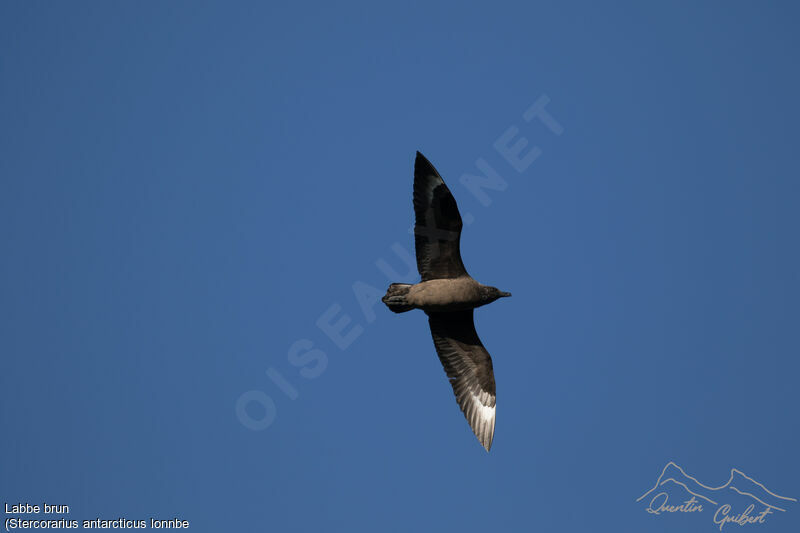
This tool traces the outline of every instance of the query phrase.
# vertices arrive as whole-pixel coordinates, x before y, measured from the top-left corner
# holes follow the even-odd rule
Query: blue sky
[[[798,8],[789,2],[621,3],[453,3],[276,5],[264,2],[4,2],[0,7],[0,349],[1,501],[68,504],[71,518],[186,518],[194,531],[718,531],[710,511],[652,516],[635,500],[652,486],[669,460],[709,486],[723,485],[735,467],[781,495],[800,499],[799,348],[798,158],[800,107]],[[476,312],[477,329],[495,361],[499,415],[493,449],[486,455],[459,412],[420,312],[394,316],[371,298],[393,281],[385,271],[409,274],[401,253],[412,251],[411,165],[418,149],[436,165],[472,222],[463,230],[462,253],[470,274],[515,295]],[[520,172],[494,147],[508,129],[541,154]],[[482,159],[507,183],[481,200],[460,183],[462,175],[478,173]],[[747,530],[785,532],[800,527],[800,502]],[[543,96],[562,133],[522,114]],[[343,341],[324,329],[346,316]]]

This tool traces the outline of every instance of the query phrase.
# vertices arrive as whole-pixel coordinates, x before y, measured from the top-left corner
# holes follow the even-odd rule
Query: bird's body
[[[456,278],[446,279],[433,279],[412,285],[396,284],[393,285],[408,288],[403,297],[407,305],[411,305],[415,309],[420,309],[426,312],[449,312],[473,309],[495,301],[489,297],[491,288],[479,283],[468,275]]]
[[[473,310],[510,294],[477,282],[467,273],[460,256],[460,237],[462,222],[455,200],[439,174],[426,158],[417,151],[414,186],[415,230],[416,259],[422,282],[415,284],[392,283],[382,300],[393,312],[400,313],[420,308],[427,314],[435,347],[453,388],[458,403],[479,441],[488,451],[492,445],[495,423],[495,382],[491,358],[478,337],[473,323]]]
[[[481,285],[469,276],[464,276],[459,278],[449,279],[436,279],[422,282],[411,287],[409,291],[409,298],[416,307],[427,312],[447,312],[475,308],[481,304]]]

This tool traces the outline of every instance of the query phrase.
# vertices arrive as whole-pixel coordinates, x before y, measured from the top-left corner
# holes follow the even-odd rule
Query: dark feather
[[[460,238],[462,227],[462,222],[455,199],[441,177],[433,166],[421,153],[417,152],[415,164],[415,172],[413,200],[415,212],[415,241],[417,265],[422,281],[455,278],[467,275],[460,254]]]
[[[473,310],[442,313],[429,313],[429,323],[435,347],[452,386],[458,403],[477,438],[487,451],[491,448],[495,424],[495,415],[496,395],[492,361],[490,356],[482,344],[474,327]]]

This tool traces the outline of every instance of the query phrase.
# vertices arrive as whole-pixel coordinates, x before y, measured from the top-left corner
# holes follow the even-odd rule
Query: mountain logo
[[[797,499],[778,495],[759,482],[737,469],[732,469],[729,479],[723,485],[716,487],[707,486],[688,474],[674,462],[670,461],[663,469],[654,486],[635,500],[646,505],[645,511],[654,515],[677,513],[710,513],[714,522],[722,532],[724,526],[728,524],[736,524],[741,526],[763,524],[771,514],[786,512],[793,504],[797,503]]]

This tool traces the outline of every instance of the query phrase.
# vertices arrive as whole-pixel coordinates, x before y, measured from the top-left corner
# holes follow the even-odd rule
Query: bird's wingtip
[[[415,172],[419,172],[438,176],[438,173],[435,168],[432,164],[421,152],[417,151],[414,166]]]

